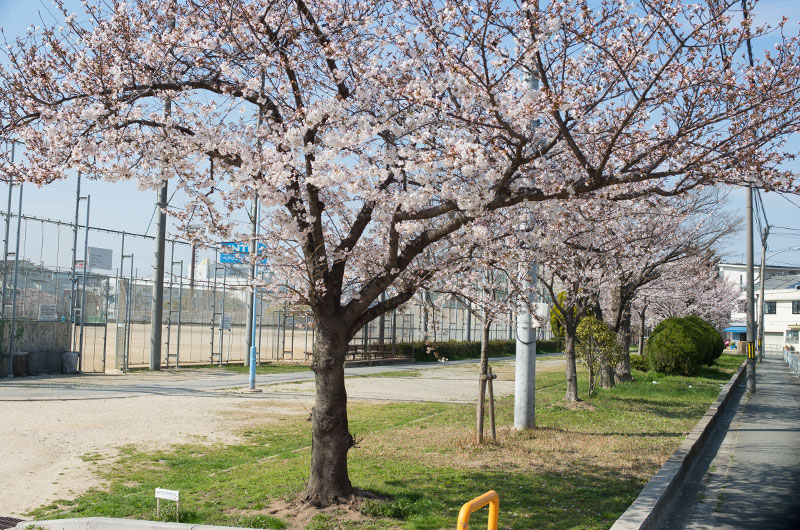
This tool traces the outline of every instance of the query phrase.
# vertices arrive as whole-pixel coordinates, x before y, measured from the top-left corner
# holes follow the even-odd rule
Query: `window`
[[[800,330],[787,330],[785,333],[785,342],[788,344],[796,344],[800,343]]]
[[[792,304],[792,314],[800,314],[800,301],[793,301]]]
[[[764,310],[764,314],[776,314],[776,302],[772,302],[767,301],[765,304]]]

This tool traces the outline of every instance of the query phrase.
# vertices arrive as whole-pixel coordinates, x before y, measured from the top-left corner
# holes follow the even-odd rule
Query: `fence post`
[[[14,359],[15,324],[16,314],[16,297],[19,262],[19,248],[22,213],[22,198],[23,186],[21,182],[19,185],[19,198],[17,232],[14,269],[12,299],[12,310],[11,314],[9,347],[8,354],[9,364],[8,371],[9,377],[14,377],[14,371],[13,367]]]

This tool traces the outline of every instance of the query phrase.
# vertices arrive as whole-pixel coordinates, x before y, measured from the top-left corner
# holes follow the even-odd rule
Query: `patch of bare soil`
[[[310,405],[291,401],[277,402],[261,399],[234,399],[223,397],[163,396],[151,395],[128,399],[16,402],[4,402],[5,429],[0,433],[0,492],[0,515],[22,516],[30,510],[58,499],[72,499],[92,487],[101,487],[103,483],[100,473],[113,464],[122,446],[129,446],[139,450],[151,450],[181,443],[230,444],[241,440],[241,432],[256,425],[279,420],[287,415],[305,414]]]
[[[590,403],[582,400],[574,401],[561,400],[552,404],[548,407],[549,409],[570,410],[583,410],[592,411],[596,410],[596,407]]]
[[[364,521],[374,521],[374,519],[363,514],[361,510],[366,501],[372,499],[379,499],[380,497],[372,493],[358,490],[349,502],[324,508],[320,508],[295,500],[289,501],[281,500],[271,503],[269,507],[253,514],[269,515],[283,519],[288,522],[290,530],[299,530],[304,529],[313,522],[315,517],[323,515],[325,527],[333,529]]]

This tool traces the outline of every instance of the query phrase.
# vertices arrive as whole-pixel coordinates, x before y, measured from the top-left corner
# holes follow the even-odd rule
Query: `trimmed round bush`
[[[700,332],[699,326],[684,319],[673,317],[663,321],[655,328],[647,342],[647,359],[652,370],[662,373],[690,376],[696,374],[705,360],[707,343]]]
[[[706,364],[709,365],[713,364],[714,360],[720,357],[725,348],[724,341],[716,328],[708,322],[697,316],[693,315],[685,318],[686,320],[691,321],[701,328],[711,344],[711,348],[706,360]]]
[[[714,342],[713,337],[704,326],[704,321],[698,317],[692,316],[680,319],[686,327],[691,328],[701,349],[700,351],[701,355],[700,360],[701,364],[709,365],[713,364],[714,356]]]

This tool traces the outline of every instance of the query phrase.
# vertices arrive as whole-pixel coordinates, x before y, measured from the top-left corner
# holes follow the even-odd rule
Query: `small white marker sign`
[[[171,490],[159,488],[155,488],[155,497],[157,501],[157,516],[160,516],[160,500],[167,500],[171,501],[176,502],[176,522],[179,521],[179,490]]]
[[[177,502],[179,501],[179,490],[171,490],[159,488],[155,488],[155,495],[157,499],[162,499]]]

